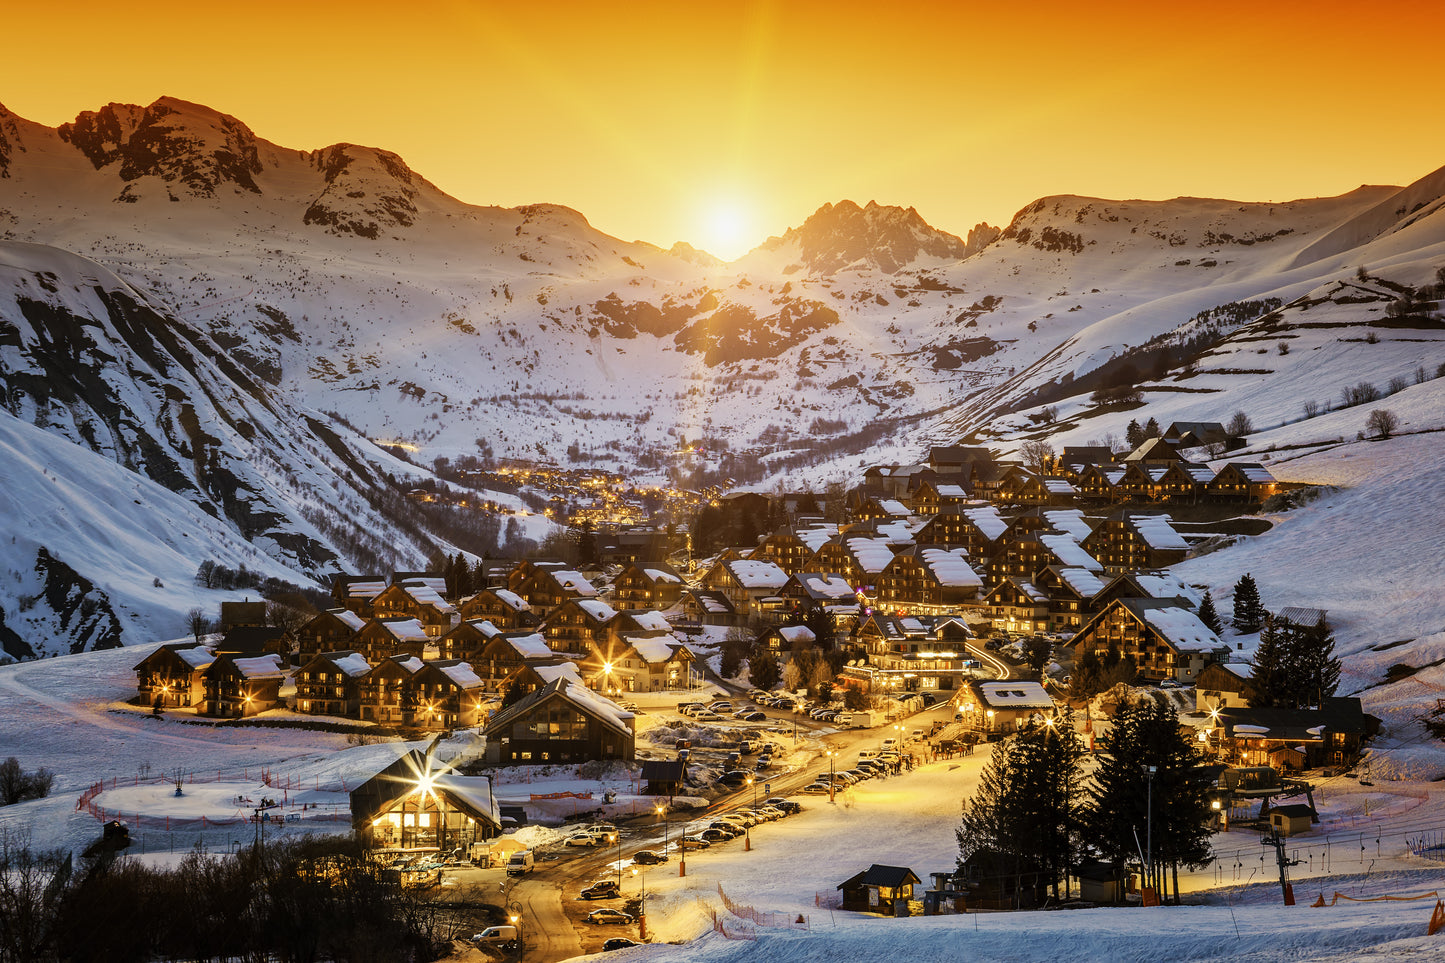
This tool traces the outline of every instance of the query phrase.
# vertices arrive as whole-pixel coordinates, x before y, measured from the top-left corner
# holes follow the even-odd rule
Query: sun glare
[[[702,235],[693,244],[724,260],[732,260],[742,255],[762,240],[753,236],[752,218],[746,206],[735,199],[714,199],[702,213]]]

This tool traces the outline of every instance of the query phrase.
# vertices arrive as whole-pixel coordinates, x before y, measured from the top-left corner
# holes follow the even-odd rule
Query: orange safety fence
[[[1401,896],[1387,895],[1372,897],[1355,897],[1336,891],[1331,899],[1327,904],[1322,892],[1315,903],[1311,904],[1312,907],[1334,906],[1341,899],[1353,902],[1405,901],[1414,901],[1432,898],[1440,899],[1440,894],[1436,891],[1410,896]]]

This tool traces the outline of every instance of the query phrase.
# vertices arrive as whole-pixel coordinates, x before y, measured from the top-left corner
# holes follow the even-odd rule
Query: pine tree
[[[1216,609],[1214,601],[1210,592],[1206,590],[1197,615],[1202,623],[1218,636],[1223,634],[1223,623]]]
[[[1342,661],[1334,655],[1335,641],[1327,623],[1321,621],[1317,626],[1297,629],[1295,633],[1298,652],[1296,660],[1299,666],[1300,689],[1297,694],[1298,704],[1322,706],[1324,699],[1333,697],[1338,688],[1342,667]]]
[[[1096,741],[1099,764],[1093,778],[1093,801],[1085,817],[1085,835],[1106,858],[1121,863],[1145,855],[1152,858],[1156,874],[1150,884],[1160,890],[1166,866],[1175,869],[1175,898],[1178,902],[1177,866],[1199,867],[1210,860],[1207,795],[1210,782],[1198,751],[1180,729],[1176,711],[1166,702],[1147,700],[1121,707],[1110,730]]]
[[[1269,708],[1282,706],[1289,699],[1286,663],[1287,659],[1280,633],[1273,617],[1267,615],[1260,632],[1260,638],[1253,660],[1253,669],[1247,688],[1246,697],[1251,707]]]
[[[1126,441],[1131,451],[1138,448],[1146,439],[1146,437],[1143,430],[1136,420],[1131,419],[1126,428]]]
[[[777,660],[767,646],[761,644],[755,647],[748,660],[750,680],[755,687],[765,690],[770,690],[776,686],[780,680],[780,672]]]
[[[1250,706],[1292,708],[1319,705],[1337,691],[1342,663],[1333,653],[1334,640],[1328,626],[1303,627],[1266,617],[1255,659],[1248,695]]]
[[[1143,427],[1143,434],[1146,439],[1157,438],[1161,436],[1162,432],[1160,425],[1154,417],[1150,417]]]
[[[1234,585],[1233,602],[1233,620],[1235,628],[1242,633],[1251,633],[1260,630],[1265,614],[1256,584],[1251,574],[1247,573]]]

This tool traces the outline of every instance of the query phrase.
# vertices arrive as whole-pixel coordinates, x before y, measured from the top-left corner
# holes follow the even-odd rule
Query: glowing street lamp
[[[835,804],[835,759],[836,755],[835,750],[829,749],[827,755],[829,759],[830,769],[829,792],[829,800],[830,804]]]

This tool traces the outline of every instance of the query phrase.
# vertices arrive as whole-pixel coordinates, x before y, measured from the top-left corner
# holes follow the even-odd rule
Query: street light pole
[[[1147,787],[1146,804],[1146,869],[1147,889],[1152,889],[1153,885],[1152,858],[1152,784],[1157,770],[1156,766],[1145,766]],[[1149,905],[1146,901],[1143,905]]]
[[[520,961],[524,954],[524,948],[522,940],[522,931],[520,925],[522,907],[519,901],[508,902],[508,908],[510,912],[509,918],[512,925],[516,930],[517,934],[517,942],[518,960]]]
[[[827,752],[830,764],[829,799],[830,804],[835,804],[835,750],[830,749]]]
[[[613,840],[617,842],[618,851],[617,866],[617,878],[619,893],[621,892],[622,876],[622,848],[620,836],[620,831],[613,832]]]
[[[750,836],[750,824],[744,819],[745,829],[745,851],[751,851]],[[750,775],[746,779],[746,784],[751,787],[755,784],[754,776]],[[756,791],[754,788],[754,799],[756,799]]]

